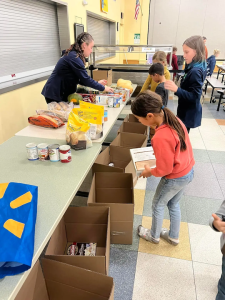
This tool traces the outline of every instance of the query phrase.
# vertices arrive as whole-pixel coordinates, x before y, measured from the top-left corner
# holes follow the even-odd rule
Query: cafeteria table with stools
[[[219,77],[219,75],[222,75],[222,81],[220,82],[223,82],[225,74],[225,65],[216,65],[218,69],[217,76],[217,80]]]
[[[205,92],[206,95],[208,84],[212,87],[211,97],[210,98],[210,104],[212,101],[212,99],[215,87],[216,88],[225,89],[225,85],[218,80],[217,78],[211,77],[206,77]]]

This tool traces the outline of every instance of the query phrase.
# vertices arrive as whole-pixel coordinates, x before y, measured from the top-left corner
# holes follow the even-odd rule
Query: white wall
[[[207,36],[207,45],[209,56],[213,54],[213,49],[220,49],[221,53],[219,58],[225,58],[225,0],[151,0],[150,7],[150,14],[149,29],[148,44],[164,44],[171,43],[178,48],[178,54],[183,54],[182,47],[183,42],[189,37],[193,35]]]

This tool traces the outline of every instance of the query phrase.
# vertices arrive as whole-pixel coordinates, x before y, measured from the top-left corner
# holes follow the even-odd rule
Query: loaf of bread
[[[28,118],[28,122],[33,125],[50,128],[58,128],[64,125],[65,125],[61,119],[55,116],[41,115],[35,115]]]

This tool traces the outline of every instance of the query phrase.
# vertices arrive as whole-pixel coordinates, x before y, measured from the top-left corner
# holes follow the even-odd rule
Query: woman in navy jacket
[[[107,80],[101,80],[98,82],[94,81],[87,73],[85,66],[85,57],[87,57],[91,54],[94,43],[92,36],[85,32],[79,35],[75,44],[71,45],[70,49],[67,49],[63,56],[60,58],[47,82],[42,90],[42,94],[45,98],[47,103],[53,102],[54,101],[58,102],[63,101],[67,102],[67,97],[71,94],[75,92],[78,84],[90,87],[100,91],[112,92],[114,90],[109,87],[105,86]]]
[[[177,87],[173,81],[166,81],[164,85],[166,89],[173,91],[178,97],[178,102],[177,115],[185,125],[189,133],[190,128],[195,128],[201,125],[202,113],[202,108],[200,100],[202,93],[202,86],[206,77],[207,69],[205,58],[205,47],[201,36],[192,36],[185,41],[183,45],[184,58],[186,62],[185,70],[184,71],[185,73],[181,81],[180,87]]]

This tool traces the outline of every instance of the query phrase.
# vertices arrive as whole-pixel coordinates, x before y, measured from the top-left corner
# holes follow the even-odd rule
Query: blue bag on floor
[[[23,272],[27,270],[31,267],[34,248],[35,224],[36,223],[37,207],[38,190],[37,186],[11,182],[12,183],[4,183],[0,184],[0,278],[7,276],[15,275]]]

